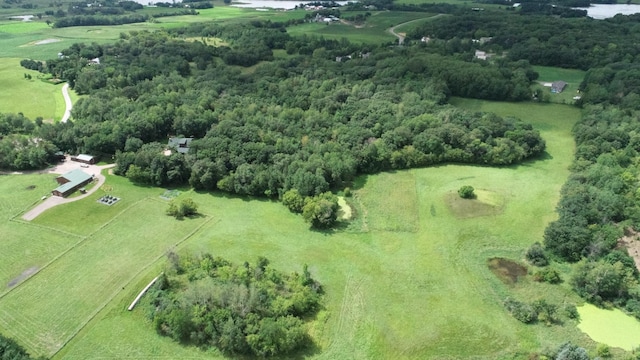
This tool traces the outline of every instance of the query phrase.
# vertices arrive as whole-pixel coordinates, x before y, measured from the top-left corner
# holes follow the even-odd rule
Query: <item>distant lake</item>
[[[576,8],[578,9],[587,11],[587,15],[595,19],[604,19],[613,17],[617,14],[630,15],[636,13],[640,13],[640,5],[634,4],[629,5],[623,4],[593,4],[587,8]]]
[[[237,7],[248,8],[263,8],[286,9],[294,9],[298,5],[309,2],[309,0],[295,1],[289,1],[267,0],[241,0],[237,2],[232,2],[231,6]],[[341,5],[344,5],[348,3],[348,1],[337,1],[335,2]]]

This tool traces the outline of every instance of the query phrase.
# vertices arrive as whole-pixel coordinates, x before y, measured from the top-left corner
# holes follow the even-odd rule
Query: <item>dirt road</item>
[[[68,90],[69,90],[69,84],[65,83],[62,88],[62,92],[65,102],[65,112],[61,120],[61,122],[65,123],[70,117],[72,108],[72,104]]]

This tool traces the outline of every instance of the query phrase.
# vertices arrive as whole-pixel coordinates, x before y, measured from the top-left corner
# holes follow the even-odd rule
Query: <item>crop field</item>
[[[474,110],[492,110],[506,116],[520,116],[540,129],[549,146],[546,156],[515,166],[496,168],[477,166],[447,165],[360,177],[353,191],[361,226],[350,231],[317,232],[277,202],[179,189],[178,198],[193,197],[204,216],[180,221],[164,215],[166,189],[134,186],[125,179],[107,174],[106,187],[86,199],[49,210],[30,223],[9,220],[38,200],[51,181],[51,175],[13,175],[0,177],[1,230],[8,245],[0,254],[0,279],[6,283],[35,266],[39,272],[0,293],[0,332],[15,338],[35,354],[54,355],[54,359],[121,358],[223,358],[218,353],[180,345],[157,335],[142,310],[126,311],[127,306],[147,282],[162,271],[162,256],[170,247],[182,252],[209,252],[239,262],[266,255],[274,266],[285,271],[300,271],[305,263],[326,290],[324,305],[308,328],[315,344],[304,356],[326,359],[447,358],[472,357],[486,359],[527,357],[529,353],[568,339],[592,349],[596,346],[571,321],[559,326],[523,325],[511,317],[500,303],[508,296],[529,300],[544,295],[556,302],[579,302],[565,284],[552,286],[533,282],[529,277],[507,286],[487,268],[488,259],[501,256],[522,263],[523,251],[535,241],[540,241],[546,224],[556,216],[553,210],[574,152],[570,129],[579,116],[579,110],[562,105],[514,104],[455,99],[456,105]],[[462,217],[452,207],[451,194],[464,184],[480,189],[478,200],[497,208],[494,212],[467,210]],[[94,201],[107,192],[123,199],[111,208]],[[31,250],[31,239],[42,239],[53,248]],[[3,266],[19,258],[18,265]],[[22,190],[34,184],[37,190]]]

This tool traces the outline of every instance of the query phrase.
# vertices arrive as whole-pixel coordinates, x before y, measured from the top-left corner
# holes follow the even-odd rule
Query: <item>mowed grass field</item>
[[[209,252],[239,262],[266,256],[275,267],[287,271],[300,271],[305,263],[327,291],[323,307],[308,328],[317,347],[304,355],[312,359],[366,359],[527,358],[528,353],[569,340],[592,349],[596,346],[569,321],[562,326],[524,325],[512,318],[501,305],[506,295],[530,301],[544,295],[557,303],[579,301],[566,285],[554,286],[536,283],[528,278],[514,285],[506,285],[487,268],[488,258],[503,257],[521,262],[526,248],[541,239],[546,224],[555,218],[554,208],[574,152],[570,130],[579,115],[579,110],[563,105],[513,104],[455,99],[456,105],[474,110],[491,110],[507,116],[519,115],[540,130],[547,141],[548,153],[540,159],[509,167],[497,168],[478,166],[448,165],[361,177],[350,201],[356,204],[358,220],[348,231],[316,232],[277,202],[182,190],[180,197],[192,197],[199,204],[203,217],[178,221],[163,214],[167,203],[159,198],[166,190],[132,185],[125,179],[107,174],[106,190],[124,200],[111,207],[95,203],[98,193],[84,200],[49,210],[31,223],[10,220],[42,195],[38,192],[9,195],[0,191],[0,205],[8,195],[14,205],[2,209],[3,240],[22,234],[31,234],[0,254],[0,264],[18,261],[10,270],[0,266],[0,275],[5,282],[38,263],[42,270],[19,285],[5,289],[0,298],[0,332],[15,338],[35,354],[54,355],[54,359],[123,358],[223,358],[218,352],[185,347],[157,335],[141,310],[125,311],[140,289],[162,270],[163,255],[170,247],[182,252]],[[472,185],[500,205],[497,212],[460,215],[452,207],[450,194],[463,185]],[[26,251],[37,238],[49,240],[52,233],[55,247],[32,260]],[[26,188],[36,177],[6,176],[0,178],[4,190]],[[51,177],[37,183],[40,191]]]
[[[63,84],[55,85],[43,81],[38,78],[43,75],[37,71],[26,69],[20,66],[20,58],[0,58],[0,80],[3,84],[0,88],[0,113],[16,113],[21,112],[32,120],[39,116],[43,117],[46,120],[57,120],[61,119],[64,113],[65,107],[64,99],[61,90]],[[26,79],[25,74],[31,75],[32,79]]]

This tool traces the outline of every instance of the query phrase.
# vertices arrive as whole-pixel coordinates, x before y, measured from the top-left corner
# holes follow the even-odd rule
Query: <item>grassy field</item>
[[[2,87],[0,87],[0,112],[9,112],[16,113],[21,112],[26,116],[33,119],[41,115],[44,119],[59,120],[63,116],[65,108],[64,100],[61,91],[62,85],[54,85],[40,80],[41,74],[37,71],[29,70],[20,66],[20,59],[16,58],[0,58],[0,78],[2,82]],[[24,74],[28,74],[32,76],[31,81],[25,78]]]
[[[305,262],[327,291],[324,306],[309,327],[316,346],[303,356],[320,359],[505,358],[527,358],[528,353],[569,340],[592,349],[596,346],[570,321],[561,326],[523,325],[511,317],[500,304],[506,296],[529,300],[544,296],[557,303],[579,301],[566,285],[537,284],[527,277],[513,285],[506,285],[486,267],[489,258],[502,257],[520,261],[527,246],[541,239],[545,225],[556,216],[553,210],[574,152],[570,129],[580,114],[577,109],[560,105],[510,104],[455,99],[456,105],[474,110],[492,110],[504,115],[519,115],[541,131],[548,144],[547,156],[515,166],[499,168],[450,165],[360,177],[349,201],[357,204],[358,226],[327,233],[310,231],[302,219],[276,202],[181,190],[179,197],[194,197],[205,217],[177,221],[163,214],[166,202],[160,199],[166,189],[133,186],[126,179],[107,175],[107,190],[124,200],[111,207],[95,203],[102,190],[84,200],[49,210],[31,223],[4,220],[0,225],[4,242],[22,235],[53,242],[53,248],[29,255],[24,237],[0,254],[0,278],[7,282],[35,265],[41,272],[0,294],[0,332],[13,337],[35,354],[55,355],[53,359],[122,358],[222,358],[220,354],[182,346],[156,335],[141,310],[125,311],[139,290],[162,270],[162,256],[171,246],[182,252],[210,252],[237,262],[267,256],[275,267],[287,271],[300,271]],[[5,220],[15,216],[39,198],[52,177],[7,176],[0,178],[0,202]],[[500,207],[498,212],[454,212],[450,194],[467,183],[480,190],[479,200]],[[37,190],[23,190],[33,183]],[[3,266],[19,258],[17,265]]]

